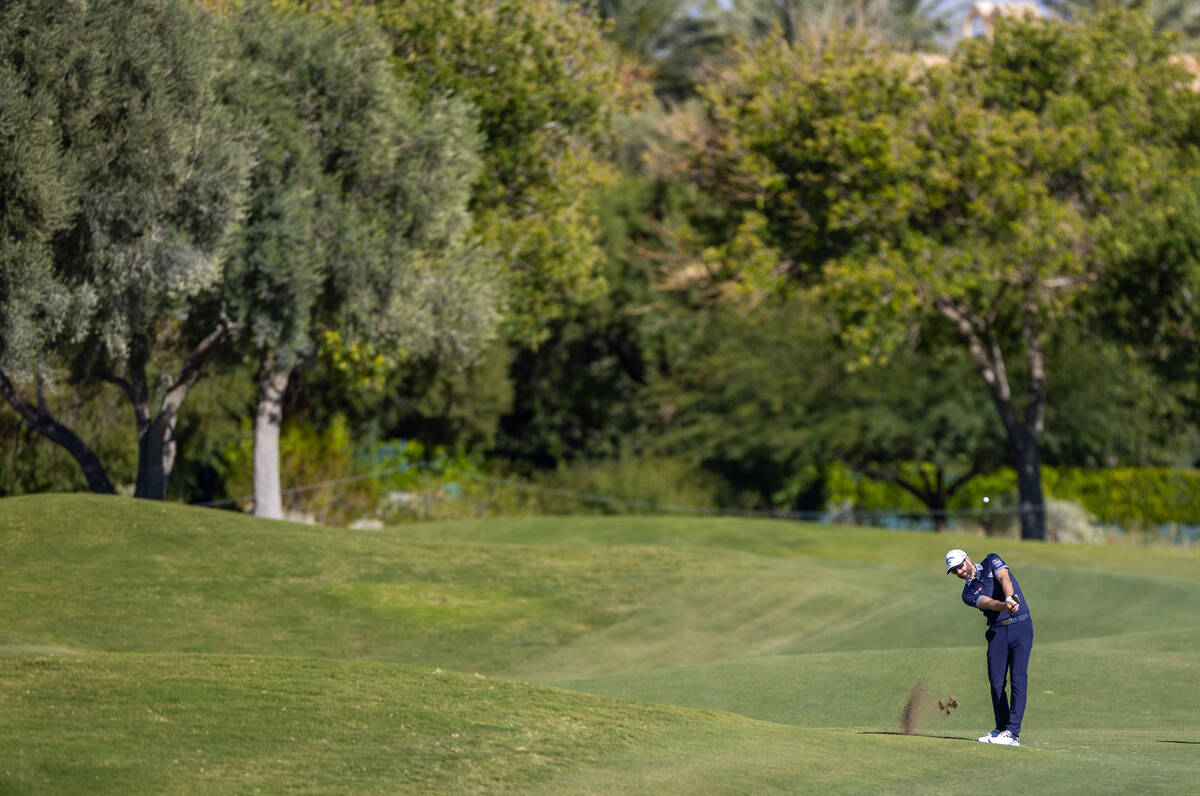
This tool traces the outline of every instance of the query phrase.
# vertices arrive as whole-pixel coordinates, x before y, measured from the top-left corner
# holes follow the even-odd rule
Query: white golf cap
[[[947,574],[960,565],[967,558],[967,554],[964,550],[955,548],[948,551],[945,556],[946,570]]]

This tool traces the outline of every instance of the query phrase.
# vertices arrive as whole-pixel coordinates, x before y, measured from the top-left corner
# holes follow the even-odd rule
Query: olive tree
[[[15,0],[0,5],[0,126],[0,174],[5,186],[0,207],[0,318],[0,392],[32,428],[68,450],[77,459],[93,491],[115,491],[104,466],[79,433],[57,422],[43,397],[43,384],[69,370],[77,383],[102,381],[117,385],[131,405],[138,442],[137,496],[162,499],[175,456],[175,426],[178,410],[214,347],[227,335],[231,324],[219,312],[203,320],[195,317],[196,299],[220,279],[221,247],[238,216],[248,160],[229,110],[216,101],[214,89],[226,63],[219,28],[208,14],[190,2]]]
[[[470,358],[492,334],[501,312],[493,257],[469,236],[473,218],[466,207],[481,164],[477,113],[465,101],[434,95],[419,103],[390,64],[391,47],[379,30],[360,20],[339,21],[301,13],[277,14],[264,4],[251,2],[235,16],[238,66],[223,95],[253,132],[254,159],[246,216],[224,267],[225,302],[243,331],[241,340],[258,366],[254,438],[254,510],[259,516],[282,517],[279,442],[285,392],[294,371],[310,362],[322,345],[369,349],[373,355],[398,360],[419,355],[458,361]]]

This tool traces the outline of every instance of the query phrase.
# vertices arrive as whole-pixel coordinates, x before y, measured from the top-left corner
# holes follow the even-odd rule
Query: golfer
[[[945,555],[946,571],[966,581],[962,594],[963,602],[983,612],[987,623],[986,638],[988,643],[987,660],[995,727],[989,734],[979,738],[980,742],[1018,747],[1027,693],[1027,672],[1033,641],[1033,631],[1029,611],[1018,583],[1005,562],[996,553],[990,553],[979,564],[975,564],[962,549],[951,549]],[[1006,674],[1011,681],[1011,703],[1005,693]]]

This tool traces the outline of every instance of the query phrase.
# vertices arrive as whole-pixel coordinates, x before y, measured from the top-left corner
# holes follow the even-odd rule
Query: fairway
[[[998,791],[1195,793],[1200,777],[1200,556],[1193,550],[1082,547],[760,520],[667,517],[547,518],[410,525],[370,532],[256,520],[239,514],[121,498],[71,495],[0,499],[0,793],[257,792],[864,792],[957,793],[981,778]],[[974,739],[990,728],[982,616],[960,604],[959,581],[943,575],[942,553],[951,546],[1003,555],[1018,574],[1036,625],[1022,749],[983,746]],[[914,736],[900,733],[900,713],[917,681],[926,688]],[[947,716],[934,703],[952,693],[961,705]]]

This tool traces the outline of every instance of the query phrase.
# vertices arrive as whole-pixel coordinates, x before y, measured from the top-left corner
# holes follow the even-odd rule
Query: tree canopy
[[[1172,65],[1169,46],[1143,17],[1113,10],[1082,26],[1040,21],[1000,22],[993,42],[964,42],[947,68],[932,68],[853,38],[815,46],[770,39],[705,90],[714,123],[714,139],[694,160],[700,174],[743,210],[740,245],[767,252],[756,272],[734,267],[731,277],[755,284],[789,282],[813,287],[841,312],[843,337],[863,352],[862,365],[885,358],[936,319],[950,323],[992,397],[1021,479],[1024,536],[1043,537],[1038,445],[1044,429],[1046,392],[1045,340],[1048,327],[1071,318],[1080,296],[1107,274],[1115,253],[1109,245],[1121,209],[1157,199],[1168,176],[1196,170],[1192,140],[1198,104],[1183,70]],[[1014,357],[1025,360],[1023,390],[1011,384]]]
[[[304,7],[336,15],[363,14],[380,25],[392,44],[396,70],[412,83],[417,101],[448,93],[469,101],[478,111],[484,141],[483,166],[470,199],[478,233],[486,245],[503,255],[506,295],[505,332],[512,338],[537,344],[546,334],[545,324],[560,313],[561,299],[586,298],[601,289],[602,255],[591,227],[588,199],[593,190],[612,181],[614,175],[606,160],[612,143],[612,118],[615,108],[637,96],[621,83],[616,52],[590,17],[558,0],[378,0],[355,3],[330,3],[323,0],[284,0],[280,5]]]

